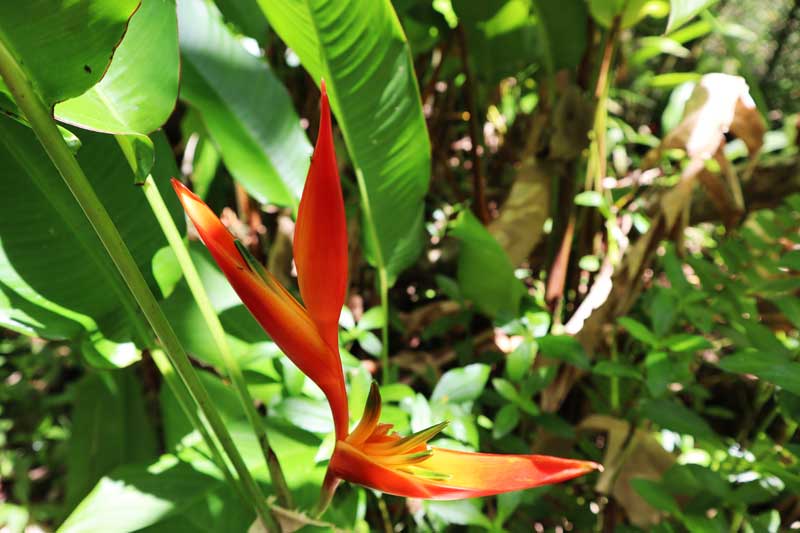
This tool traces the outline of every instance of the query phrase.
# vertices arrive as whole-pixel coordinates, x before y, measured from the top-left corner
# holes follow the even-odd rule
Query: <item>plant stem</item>
[[[483,143],[482,130],[478,115],[478,108],[475,94],[472,87],[473,77],[469,61],[466,36],[463,27],[460,23],[455,29],[462,65],[462,69],[465,76],[463,90],[466,101],[469,117],[468,123],[471,142],[470,154],[472,159],[473,187],[474,201],[473,210],[483,225],[488,225],[490,220],[485,191],[485,184],[486,180],[483,171],[480,150]]]
[[[385,268],[378,269],[379,281],[379,285],[381,308],[383,319],[381,330],[382,345],[381,350],[382,374],[382,381],[384,385],[391,382],[391,370],[389,362],[389,353],[388,349],[389,341],[389,314],[388,291],[388,284],[387,273]]]
[[[209,448],[212,458],[219,468],[228,483],[235,488],[244,501],[248,501],[247,495],[242,492],[242,486],[234,478],[225,459],[221,454],[217,445],[208,431],[205,424],[200,418],[195,409],[193,399],[175,374],[174,369],[162,349],[154,349],[150,351],[150,355],[171,391],[174,395],[184,413],[203,438]]]
[[[615,375],[610,375],[610,399],[611,409],[614,414],[619,413],[620,401],[619,377]],[[614,330],[610,345],[611,348],[610,353],[610,361],[616,364],[619,360],[616,339],[616,330]]]
[[[312,514],[313,517],[318,519],[322,517],[332,500],[340,481],[329,469],[326,473],[321,489],[319,499]]]
[[[282,470],[276,455],[270,446],[265,427],[260,416],[256,410],[240,365],[232,353],[223,327],[216,312],[213,307],[197,270],[187,248],[151,175],[148,175],[143,185],[143,190],[152,210],[158,221],[165,236],[181,267],[184,277],[199,308],[208,329],[221,356],[228,375],[231,379],[240,401],[259,443],[281,506],[288,508],[293,507],[292,498]]]
[[[362,207],[367,224],[368,235],[373,245],[373,254],[378,275],[378,287],[381,309],[383,317],[381,358],[382,374],[382,384],[390,383],[391,373],[389,363],[389,330],[388,275],[372,214],[366,183],[361,170],[356,168],[356,178],[362,203]]]
[[[234,466],[262,522],[271,529],[278,531],[279,526],[270,514],[263,495],[250,474],[218,412],[196,374],[184,350],[111,218],[96,194],[80,166],[63,139],[51,115],[50,110],[35,91],[29,79],[2,39],[0,39],[0,74],[43,147],[81,207],[165,350],[174,368],[200,408]]]

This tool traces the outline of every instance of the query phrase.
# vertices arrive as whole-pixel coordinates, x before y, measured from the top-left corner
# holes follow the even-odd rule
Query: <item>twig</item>
[[[447,38],[444,42],[437,47],[432,54],[431,63],[438,58],[430,77],[423,89],[421,93],[421,101],[424,105],[433,94],[443,65],[450,48],[452,42],[452,38]]]
[[[482,162],[478,148],[483,144],[474,91],[472,87],[473,76],[469,62],[466,38],[462,25],[458,24],[455,30],[459,43],[459,48],[465,79],[463,86],[469,114],[469,129],[471,141],[471,155],[473,166],[473,190],[475,198],[474,212],[485,226],[490,220],[485,194],[485,179],[482,168]]]

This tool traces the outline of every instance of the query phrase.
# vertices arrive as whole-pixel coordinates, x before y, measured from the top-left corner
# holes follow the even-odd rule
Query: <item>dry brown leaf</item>
[[[729,132],[744,141],[752,155],[759,150],[763,143],[765,124],[750,95],[748,86],[743,77],[717,73],[703,75],[686,104],[682,120],[663,140],[659,149],[680,148],[686,150],[690,159],[708,160],[714,156],[725,141],[725,135]]]
[[[611,495],[626,512],[631,523],[645,529],[659,522],[662,514],[646,502],[629,484],[632,479],[640,478],[660,480],[664,472],[675,463],[675,457],[663,448],[648,431],[639,428],[631,436],[631,426],[627,421],[604,415],[591,415],[583,420],[577,427],[581,430],[606,433],[606,447],[603,461],[604,471],[600,473],[595,489],[602,494]]]

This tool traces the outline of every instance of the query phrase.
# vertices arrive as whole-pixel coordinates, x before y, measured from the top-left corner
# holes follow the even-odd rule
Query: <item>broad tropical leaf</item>
[[[5,171],[0,187],[0,286],[2,311],[0,317],[1,325],[24,333],[52,338],[79,338],[98,348],[109,365],[125,365],[135,360],[128,347],[120,353],[118,344],[132,341],[130,313],[134,310],[123,308],[123,302],[128,302],[127,289],[85,216],[30,129],[8,118],[1,118],[0,123],[0,160]],[[132,171],[113,137],[86,132],[77,158],[118,227],[151,286],[158,290],[151,266],[154,254],[167,243],[141,192],[134,184]],[[165,177],[175,172],[170,152],[163,137],[157,139],[157,164],[155,174]],[[173,214],[180,227],[184,227],[183,218],[173,209]],[[170,198],[169,206],[174,209],[175,201]]]
[[[147,135],[164,124],[174,108],[178,96],[179,63],[176,10],[174,0],[143,0],[141,7],[132,17],[127,32],[102,80],[80,96],[58,104],[55,109],[55,115],[58,120],[91,130],[128,136],[120,142],[137,168],[137,178],[144,179],[153,165],[153,147]]]
[[[285,89],[264,61],[251,54],[225,24],[217,8],[203,0],[182,0],[178,6],[180,44],[183,61],[181,97],[199,112],[229,171],[259,202],[295,206],[301,193],[312,149]]]
[[[117,46],[124,34],[129,20],[139,5],[140,0],[87,0],[80,2],[66,2],[62,0],[38,0],[25,2],[0,2],[0,32],[2,40],[25,70],[39,91],[46,103],[50,104],[80,95],[99,81],[105,72]]]
[[[303,65],[315,81],[326,80],[333,110],[346,142],[356,172],[363,177],[362,199],[365,203],[365,235],[373,264],[386,267],[390,279],[415,260],[421,249],[423,204],[422,199],[427,190],[430,174],[430,146],[408,44],[390,0],[259,0],[274,30],[299,57]]]

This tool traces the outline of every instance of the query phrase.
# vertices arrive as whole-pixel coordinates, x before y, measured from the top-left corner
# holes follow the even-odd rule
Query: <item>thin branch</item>
[[[483,224],[488,225],[490,218],[485,193],[485,177],[483,173],[482,162],[479,149],[483,144],[476,99],[473,89],[473,75],[469,61],[466,37],[463,27],[459,24],[455,30],[459,43],[459,47],[465,79],[463,86],[468,108],[471,145],[470,151],[473,165],[472,171],[473,175],[473,189],[475,201],[473,208],[476,215]]]

